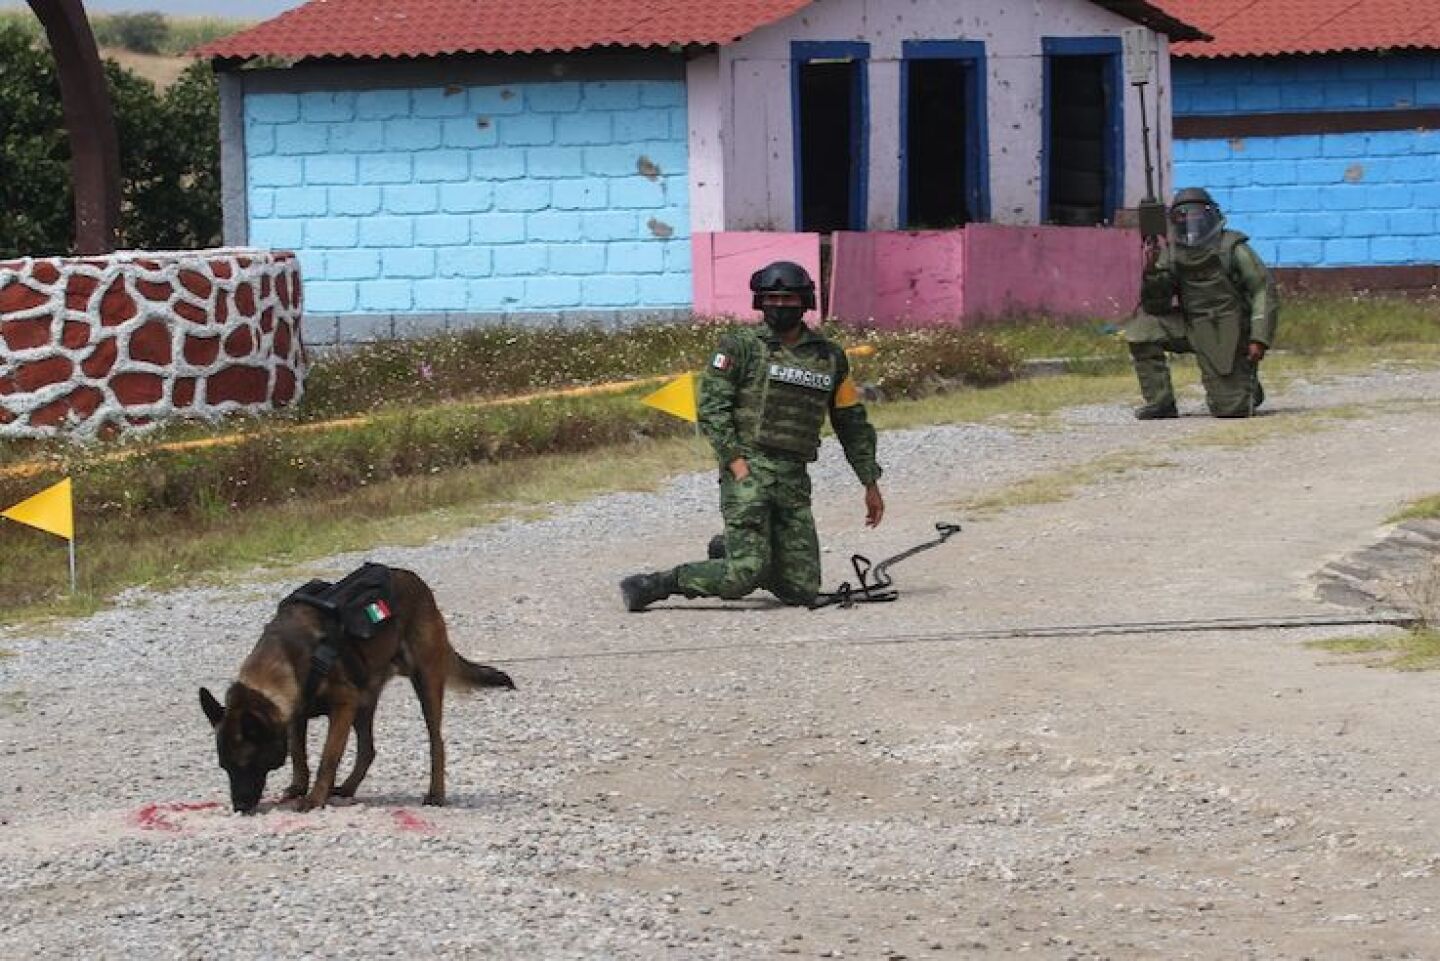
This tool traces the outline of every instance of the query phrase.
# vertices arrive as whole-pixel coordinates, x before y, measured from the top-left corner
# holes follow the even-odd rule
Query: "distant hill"
[[[90,19],[102,57],[113,59],[128,69],[162,87],[171,84],[192,61],[185,52],[207,42],[233,34],[252,25],[255,20],[214,17],[170,17],[156,12],[108,14],[92,13]],[[43,37],[43,31],[37,18],[28,10],[0,9],[0,26],[13,25],[38,37]]]

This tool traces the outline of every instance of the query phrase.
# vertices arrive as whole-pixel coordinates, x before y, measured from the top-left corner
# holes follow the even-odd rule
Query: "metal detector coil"
[[[854,554],[850,559],[855,573],[855,584],[845,581],[833,592],[819,594],[809,607],[813,610],[834,606],[849,608],[860,603],[884,603],[898,600],[899,594],[889,573],[890,567],[915,555],[938,546],[962,530],[959,524],[940,522],[934,525],[939,536],[874,564],[864,555]]]

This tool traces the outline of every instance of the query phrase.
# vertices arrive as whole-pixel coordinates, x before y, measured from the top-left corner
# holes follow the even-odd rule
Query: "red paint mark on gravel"
[[[418,833],[430,833],[434,831],[434,825],[425,819],[407,810],[392,810],[391,814],[396,827],[399,831]]]
[[[277,833],[286,833],[298,831],[313,830],[316,826],[313,822],[309,822],[304,816],[291,815],[284,817],[276,817],[271,819],[269,825],[272,830]]]
[[[182,830],[181,826],[168,818],[167,815],[188,812],[214,809],[220,807],[219,802],[171,802],[167,803],[153,803],[142,806],[131,818],[140,829],[178,832]]]

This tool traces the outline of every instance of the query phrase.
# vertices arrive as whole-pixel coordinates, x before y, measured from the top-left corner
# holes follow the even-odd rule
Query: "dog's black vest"
[[[310,669],[305,680],[303,702],[307,707],[313,704],[319,685],[329,673],[337,659],[341,659],[356,685],[364,685],[368,674],[361,659],[355,655],[349,643],[351,639],[367,640],[392,617],[391,569],[384,565],[367,562],[337,583],[314,579],[291,593],[281,604],[304,603],[320,611],[325,634],[312,653]]]

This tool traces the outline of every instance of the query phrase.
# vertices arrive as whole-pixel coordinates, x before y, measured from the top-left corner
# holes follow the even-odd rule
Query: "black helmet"
[[[1174,242],[1181,246],[1196,248],[1208,246],[1218,238],[1224,226],[1225,220],[1217,204],[1205,189],[1192,187],[1181,189],[1175,194],[1170,211],[1170,221],[1173,231]]]
[[[800,295],[806,311],[816,307],[816,291],[814,282],[806,270],[798,264],[787,261],[778,261],[772,263],[753,274],[750,281],[750,287],[753,293],[753,307],[757,310],[762,309],[761,298],[765,293],[792,293]]]

